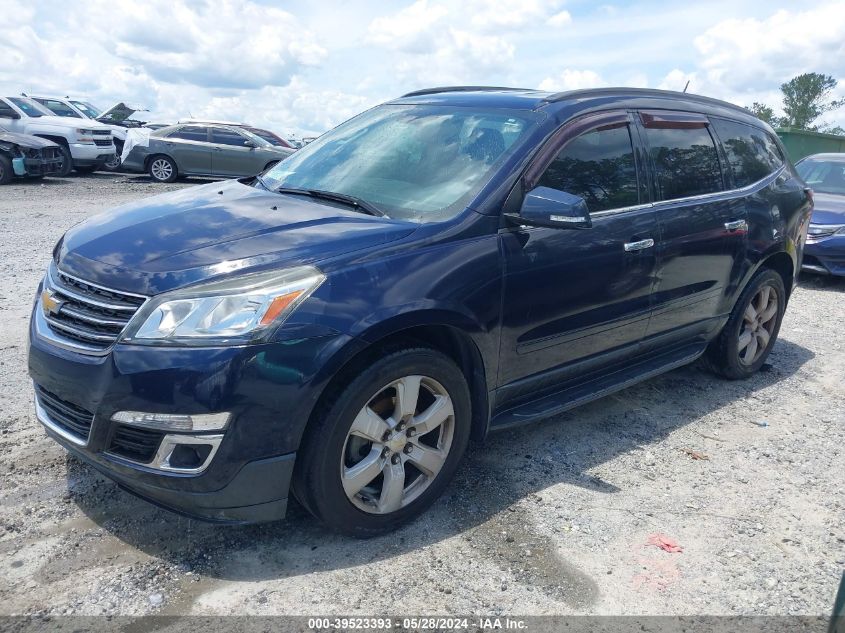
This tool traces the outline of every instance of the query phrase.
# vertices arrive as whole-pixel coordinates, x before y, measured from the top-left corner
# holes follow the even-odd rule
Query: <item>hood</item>
[[[81,129],[111,130],[110,126],[106,125],[95,120],[69,117],[53,116],[49,116],[45,115],[40,117],[27,117],[27,123],[34,125],[46,125],[66,128]]]
[[[277,194],[233,180],[192,187],[157,196],[94,216],[68,231],[62,241],[58,256],[60,269],[83,279],[123,291],[150,295],[239,271],[276,267],[283,268],[321,261],[339,255],[385,244],[409,235],[417,228],[418,224],[370,216],[303,197]]]
[[[0,142],[8,142],[29,149],[40,149],[45,147],[56,146],[57,144],[49,140],[31,135],[10,132],[0,129]]]
[[[814,209],[812,215],[811,222],[815,224],[845,224],[845,195],[840,195],[816,192],[814,195]]]
[[[97,120],[106,123],[118,123],[124,121],[137,111],[127,106],[122,102],[117,104],[106,110],[97,117]]]

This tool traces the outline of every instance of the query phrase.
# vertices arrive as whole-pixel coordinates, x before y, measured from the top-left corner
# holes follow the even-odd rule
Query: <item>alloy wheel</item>
[[[172,176],[173,172],[172,166],[168,160],[160,158],[153,161],[151,168],[151,172],[156,179],[163,181],[168,179]]]
[[[348,433],[341,456],[340,471],[342,485],[347,497],[358,509],[375,514],[388,514],[410,504],[428,488],[443,468],[452,445],[455,427],[453,402],[447,391],[438,381],[426,376],[412,375],[395,380],[382,388],[371,398],[355,418]]]
[[[117,169],[120,165],[120,156],[117,154],[115,154],[105,162],[104,165],[107,169],[113,170]]]
[[[778,292],[770,285],[763,285],[750,301],[743,315],[743,323],[738,342],[738,349],[740,361],[746,365],[752,365],[764,354],[776,326],[779,307]]]

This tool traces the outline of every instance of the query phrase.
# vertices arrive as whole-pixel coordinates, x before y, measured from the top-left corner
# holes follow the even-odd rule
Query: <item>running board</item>
[[[568,410],[595,400],[666,372],[688,364],[694,361],[704,353],[706,345],[697,344],[685,346],[672,352],[649,358],[596,377],[544,397],[501,412],[492,419],[489,427],[490,431],[509,429],[560,414]]]

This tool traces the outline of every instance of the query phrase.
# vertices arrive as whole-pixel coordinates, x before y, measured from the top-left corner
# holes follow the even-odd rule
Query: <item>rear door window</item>
[[[614,124],[589,131],[575,138],[567,143],[544,172],[537,184],[570,193],[585,198],[590,212],[626,207],[638,204],[638,186],[636,166],[628,124]]]
[[[761,180],[782,166],[783,160],[777,144],[770,134],[765,131],[750,125],[724,119],[712,118],[712,124],[724,148],[729,169],[733,176],[735,187],[742,187]]]
[[[208,142],[208,128],[199,126],[185,126],[170,134],[168,138],[174,138],[202,142]]]
[[[707,128],[707,119],[694,115],[673,117],[669,115],[663,118],[657,117],[653,118],[642,116],[650,154],[655,170],[656,183],[659,199],[668,200],[714,193],[724,190],[723,181],[716,146]]]

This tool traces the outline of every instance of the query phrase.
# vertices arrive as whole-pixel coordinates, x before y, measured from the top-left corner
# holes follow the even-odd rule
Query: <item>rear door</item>
[[[663,346],[702,337],[715,327],[726,308],[726,298],[732,296],[742,275],[747,243],[746,209],[742,196],[732,192],[724,166],[724,157],[719,150],[707,117],[697,113],[661,111],[641,111],[638,118],[647,150],[652,176],[656,215],[660,228],[658,251],[658,282],[654,298],[654,310],[648,327],[646,347]]]
[[[589,358],[592,370],[635,354],[647,325],[656,265],[654,242],[658,237],[655,215],[647,199],[642,158],[631,124],[631,114],[621,111],[588,116],[565,125],[525,174],[525,190],[541,185],[584,197],[592,218],[592,228],[583,230],[535,227],[503,228],[501,236],[506,269],[502,319],[499,404],[532,391],[543,390],[571,377],[582,364],[577,362]]]
[[[214,175],[225,177],[254,175],[260,172],[264,166],[264,162],[258,155],[255,148],[243,144],[249,139],[233,128],[215,126],[211,128],[211,137],[213,149],[212,158],[212,170]]]
[[[207,126],[186,125],[171,133],[162,140],[168,153],[176,160],[180,173],[206,175],[210,175],[212,171],[212,147],[209,136],[209,130]]]

